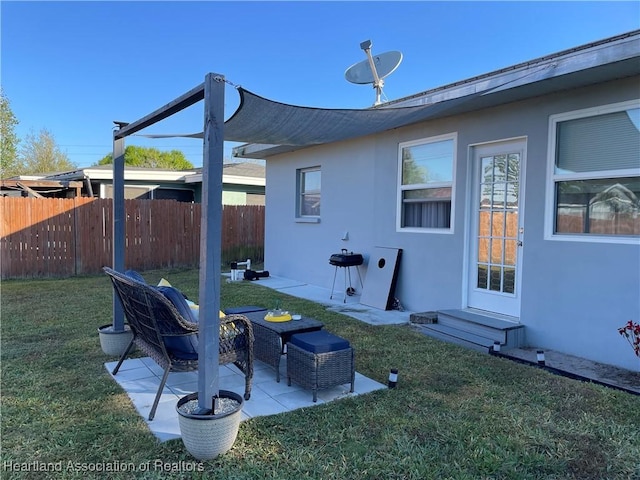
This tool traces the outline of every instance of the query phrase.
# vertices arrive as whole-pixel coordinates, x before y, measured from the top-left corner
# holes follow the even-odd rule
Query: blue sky
[[[375,99],[372,86],[350,84],[343,78],[347,67],[366,58],[359,44],[370,38],[374,54],[398,49],[405,56],[399,68],[387,79],[383,94],[392,100],[570,48],[640,28],[639,2],[208,2],[1,2],[1,83],[19,123],[15,132],[21,139],[46,127],[72,162],[81,167],[92,165],[112,150],[112,120],[135,121],[203,82],[206,72],[222,73],[228,80],[260,95],[284,103],[331,108],[367,108]],[[190,133],[202,130],[202,103],[147,130],[142,133]],[[181,139],[151,140],[129,136],[126,143],[168,149],[180,149],[195,166],[201,166],[202,145],[200,141]],[[231,116],[238,103],[238,94],[230,86],[226,91],[225,117]]]

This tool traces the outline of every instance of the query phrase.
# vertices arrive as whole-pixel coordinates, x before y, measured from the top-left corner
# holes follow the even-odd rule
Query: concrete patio
[[[292,296],[309,300],[324,305],[329,310],[346,315],[372,325],[404,325],[409,324],[411,312],[395,310],[382,310],[360,304],[360,295],[359,290],[355,295],[346,297],[346,301],[343,301],[344,297],[343,284],[341,279],[336,280],[336,288],[333,295],[330,289],[304,283],[286,278],[270,276],[266,278],[262,278],[252,283],[273,289]]]
[[[178,399],[197,390],[197,372],[171,373],[162,394],[154,419],[149,422],[148,416],[162,376],[162,369],[150,358],[126,359],[119,372],[113,378],[127,393],[139,414],[144,418],[153,434],[161,441],[179,438],[180,434],[177,415],[175,408]],[[276,383],[274,369],[259,361],[254,361],[254,373],[251,398],[243,407],[243,420],[255,417],[282,413],[301,408],[306,408],[347,397],[360,395],[387,387],[356,372],[354,392],[350,393],[348,384],[318,391],[317,403],[312,402],[312,392],[294,384],[288,387],[286,373],[286,358],[280,363],[281,381]],[[374,325],[409,324],[409,312],[384,311],[359,304],[359,295],[349,296],[344,303],[342,292],[336,292],[330,300],[331,292],[327,289],[283,278],[267,277],[254,283],[294,296],[307,299],[324,305],[329,309]],[[220,388],[242,393],[244,389],[244,377],[234,365],[220,366]],[[109,374],[116,365],[117,361],[104,363]]]
[[[163,371],[152,359],[145,357],[125,360],[117,375],[112,376],[128,395],[138,412],[147,423],[152,433],[162,442],[180,437],[178,415],[175,409],[178,399],[197,390],[197,372],[171,372],[165,386],[153,420],[148,422],[148,416],[160,383]],[[298,409],[311,407],[347,397],[360,395],[387,387],[356,372],[354,392],[350,393],[348,384],[318,391],[318,399],[315,404],[312,400],[312,392],[294,384],[287,386],[286,360],[281,363],[281,381],[277,383],[275,377],[275,369],[259,361],[255,361],[251,397],[243,406],[242,420],[262,416],[278,414]],[[234,365],[226,365],[219,368],[220,388],[243,394],[245,386],[244,376]],[[111,373],[117,362],[104,363],[107,371]]]

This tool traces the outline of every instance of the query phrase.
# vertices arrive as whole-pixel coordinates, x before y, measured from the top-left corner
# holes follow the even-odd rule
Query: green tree
[[[14,130],[15,126],[19,123],[11,109],[9,100],[1,89],[0,92],[0,178],[6,178],[19,174],[19,165],[17,153],[17,147],[19,142]]]
[[[125,165],[136,167],[156,168],[172,170],[185,170],[194,168],[192,164],[187,160],[182,152],[178,150],[172,150],[168,152],[163,152],[155,148],[149,148],[134,146],[127,146],[125,149]],[[113,163],[112,154],[108,154],[97,163],[97,165],[108,165]]]
[[[20,150],[18,158],[19,168],[19,174],[24,174],[47,173],[73,170],[77,168],[76,164],[70,161],[66,153],[62,152],[56,143],[52,134],[46,129],[42,129],[38,135],[31,133],[27,135]]]

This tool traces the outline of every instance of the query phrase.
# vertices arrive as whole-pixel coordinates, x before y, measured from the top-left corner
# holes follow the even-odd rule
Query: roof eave
[[[261,187],[265,187],[265,178],[254,177],[233,175],[227,175],[223,174],[223,184],[234,185],[263,186]],[[185,183],[202,183],[202,173],[198,174],[191,175],[185,178]]]

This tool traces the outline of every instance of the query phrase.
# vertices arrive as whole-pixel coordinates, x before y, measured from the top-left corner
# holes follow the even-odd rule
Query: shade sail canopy
[[[358,109],[328,109],[296,106],[273,101],[259,96],[239,87],[240,105],[236,112],[225,122],[224,139],[230,141],[263,144],[302,146],[324,144],[377,133],[426,120],[441,114],[475,98],[478,93],[440,102],[435,104],[406,107]]]
[[[231,117],[224,123],[224,140],[229,141],[256,144],[294,146],[309,146],[335,142],[369,135],[412,124],[449,113],[455,113],[456,109],[481,95],[484,91],[426,105],[389,108],[351,109],[329,109],[291,105],[269,100],[239,86],[240,105]],[[167,138],[171,137],[194,138],[204,138],[202,133],[190,134],[161,134],[139,135],[151,138]]]
[[[291,105],[269,100],[238,86],[240,105],[233,115],[224,123],[224,140],[248,144],[239,155],[260,158],[261,153],[290,151],[307,146],[331,143],[379,133],[424,121],[490,107],[618,78],[637,75],[639,71],[638,52],[640,45],[639,30],[616,37],[544,57],[401,99],[374,108],[360,109],[329,109]],[[202,99],[201,87],[189,92],[157,112],[164,118],[196,100]],[[120,135],[131,134],[150,124],[147,118],[120,130]],[[166,134],[145,136],[158,138],[167,137],[203,138],[201,132],[186,135]]]

